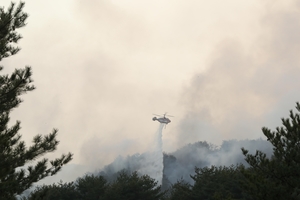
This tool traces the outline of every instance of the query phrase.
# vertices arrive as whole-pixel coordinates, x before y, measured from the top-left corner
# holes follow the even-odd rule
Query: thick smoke
[[[268,142],[259,138],[258,140],[236,140],[224,141],[220,147],[204,142],[195,142],[195,143],[186,145],[172,153],[164,153],[163,160],[163,187],[166,188],[182,179],[189,183],[193,184],[193,180],[191,179],[190,175],[194,174],[195,167],[199,167],[201,168],[214,165],[215,166],[227,166],[241,164],[248,166],[244,159],[241,149],[243,147],[251,153],[254,153],[259,150],[267,154],[267,156],[272,156],[272,145]],[[142,154],[135,154],[124,158],[120,156],[113,162],[102,169],[100,174],[105,176],[112,181],[116,176],[117,172],[121,170],[125,170],[129,172],[137,171],[141,174],[146,174],[151,175],[157,168],[148,159],[154,159],[147,152]],[[145,171],[145,164],[150,164]]]
[[[164,166],[162,146],[162,133],[164,124],[160,123],[159,127],[154,135],[155,136],[153,141],[150,141],[151,145],[148,151],[142,154],[135,154],[131,156],[127,156],[126,158],[119,156],[109,165],[105,167],[101,174],[108,176],[108,180],[115,176],[116,173],[122,170],[127,170],[125,171],[132,172],[136,171],[141,174],[145,174],[149,175],[153,179],[157,180],[158,184],[162,184],[163,174],[163,166]]]
[[[300,100],[299,89],[300,60],[298,54],[300,47],[300,24],[298,20],[300,16],[299,3],[296,5],[295,1],[288,1],[285,3],[270,3],[264,15],[257,23],[262,29],[259,35],[252,41],[251,45],[247,45],[237,37],[229,37],[225,38],[215,47],[208,59],[205,72],[202,70],[195,74],[191,80],[189,85],[185,87],[182,93],[182,105],[185,109],[185,114],[180,124],[175,131],[178,145],[183,142],[188,143],[196,140],[201,140],[214,141],[220,144],[222,140],[234,139],[255,139],[261,136],[260,127],[265,126],[273,128],[280,123],[280,117],[285,116],[288,110],[295,106],[295,102]]]

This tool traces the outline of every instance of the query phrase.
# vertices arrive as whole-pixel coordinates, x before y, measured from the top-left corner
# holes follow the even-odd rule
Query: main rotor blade
[[[175,116],[168,115],[164,115],[169,117],[173,117]]]
[[[152,114],[156,116],[160,116],[162,115]]]
[[[163,115],[163,116],[174,117],[174,116],[166,114],[169,112],[165,112]]]

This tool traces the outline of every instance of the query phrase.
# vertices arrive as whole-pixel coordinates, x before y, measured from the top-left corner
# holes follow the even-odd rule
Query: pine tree
[[[102,199],[115,200],[120,200],[118,199],[127,200],[134,200],[138,199],[149,200],[156,200],[163,199],[163,198],[165,194],[166,193],[161,191],[161,186],[158,186],[158,182],[147,175],[145,175],[139,176],[137,172],[136,171],[132,173],[131,174],[124,170],[119,172],[117,179],[112,183],[109,186],[106,190],[105,195]]]
[[[300,114],[299,116],[300,109],[300,105],[298,102],[295,107],[299,112],[295,114],[291,109],[290,114],[290,118],[286,119],[282,118],[283,127],[277,127],[276,132],[264,127],[262,130],[267,139],[273,146],[273,154],[271,158],[268,158],[264,152],[257,151],[255,155],[248,154],[248,150],[242,149],[243,153],[246,157],[246,160],[251,167],[247,170],[243,171],[248,180],[247,189],[256,199],[300,199]]]
[[[33,192],[28,196],[27,197],[23,197],[22,200],[58,200],[62,199],[63,200],[67,199],[74,200],[81,200],[86,198],[81,198],[80,195],[73,182],[67,183],[63,183],[61,180],[60,182],[56,184],[48,185],[37,186]]]
[[[20,121],[11,127],[8,126],[10,112],[22,102],[19,96],[36,88],[32,84],[32,72],[30,66],[23,69],[17,69],[10,75],[0,75],[0,199],[14,199],[15,195],[20,194],[25,190],[31,187],[32,183],[39,181],[47,176],[56,174],[60,169],[72,159],[72,154],[69,153],[51,161],[41,157],[47,153],[55,151],[59,142],[56,138],[58,131],[54,129],[50,134],[44,136],[38,135],[33,138],[33,145],[28,147],[25,144],[21,139],[21,135],[18,133],[20,129]],[[17,6],[12,2],[6,12],[4,8],[0,8],[0,60],[16,54],[20,49],[16,44],[22,37],[16,30],[25,26],[28,15],[23,12],[24,2],[20,2]],[[37,161],[36,164],[28,165],[33,161]],[[1,65],[0,71],[4,68]],[[24,167],[25,163],[27,167]]]
[[[81,177],[77,179],[75,184],[76,188],[76,189],[80,195],[81,199],[96,200],[103,198],[104,195],[109,185],[106,179],[102,176],[88,175],[83,176],[85,177]]]
[[[243,167],[243,165],[232,165],[228,167],[224,166],[218,166],[220,167],[213,166],[201,168],[195,168],[195,175],[191,176],[191,177],[195,182],[192,188],[191,193],[191,199],[215,199],[213,200],[222,199],[251,199],[247,197],[244,193],[241,187],[240,183],[244,178],[240,171]]]

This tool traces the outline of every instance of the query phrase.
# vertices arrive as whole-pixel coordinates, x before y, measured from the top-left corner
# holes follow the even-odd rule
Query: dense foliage
[[[244,181],[244,177],[241,172],[242,165],[233,166],[227,167],[222,166],[218,167],[214,166],[202,168],[195,168],[195,175],[190,176],[195,180],[193,185],[187,183],[182,180],[173,185],[171,189],[169,198],[170,200],[189,199],[193,200],[200,199],[208,200],[209,199],[219,200],[224,199],[253,199],[249,195],[244,192],[242,185]]]
[[[25,190],[31,187],[32,183],[36,182],[47,176],[56,174],[60,170],[62,166],[69,162],[72,158],[72,154],[62,155],[61,157],[49,162],[46,158],[37,161],[35,165],[31,161],[35,161],[46,153],[54,151],[59,143],[56,139],[57,130],[53,130],[50,134],[44,136],[38,135],[33,138],[33,145],[28,147],[21,140],[21,135],[18,133],[20,129],[20,122],[16,122],[12,127],[8,127],[10,112],[22,102],[19,96],[34,89],[31,77],[32,74],[30,66],[23,69],[17,69],[10,75],[0,75],[0,199],[14,199],[16,194],[20,194]],[[25,22],[27,18],[27,14],[23,12],[24,3],[21,2],[17,7],[13,2],[8,9],[0,8],[0,61],[4,58],[14,55],[20,50],[16,45],[21,37],[16,30],[25,26]],[[0,71],[4,68],[1,65]]]
[[[35,191],[28,197],[24,199],[29,200],[48,200],[67,199],[80,200],[78,199],[93,200],[111,200],[115,199],[117,200],[121,199],[126,200],[136,200],[140,199],[147,200],[157,200],[163,198],[165,193],[161,191],[160,187],[155,180],[146,175],[139,176],[137,172],[129,173],[125,171],[121,171],[118,175],[116,180],[112,182],[108,183],[103,176],[86,175],[85,177],[77,179],[76,183],[60,183],[47,186],[48,185],[37,187]]]
[[[295,115],[293,111],[290,111],[290,118],[282,119],[283,127],[277,127],[276,132],[264,127],[262,130],[267,139],[273,146],[273,156],[269,159],[264,152],[257,151],[255,155],[248,154],[248,150],[242,149],[243,153],[246,157],[246,161],[251,165],[250,170],[244,170],[244,173],[248,180],[247,189],[256,199],[300,199],[300,116],[297,112]],[[296,106],[297,111],[300,112],[300,105],[298,102]]]
[[[244,166],[217,167],[213,166],[209,168],[196,168],[195,173],[192,177],[196,183],[192,185],[182,180],[173,185],[169,190],[162,191],[155,180],[146,175],[138,175],[138,172],[129,173],[125,171],[121,171],[117,176],[116,180],[111,182],[106,181],[105,177],[101,176],[87,175],[85,177],[77,179],[76,183],[61,183],[50,185],[46,185],[38,187],[24,200],[36,200],[43,199],[47,200],[64,199],[78,199],[95,200],[104,199],[110,200],[117,199],[134,200],[139,199],[152,200],[159,199],[172,200],[189,199],[193,200],[200,199],[213,199],[217,200],[224,199],[252,199],[248,194],[244,193],[243,188],[241,183],[245,180],[240,170]]]

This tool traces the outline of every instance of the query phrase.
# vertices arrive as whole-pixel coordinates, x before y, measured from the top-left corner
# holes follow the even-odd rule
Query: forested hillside
[[[173,153],[164,155],[164,179],[162,185],[158,185],[158,182],[147,175],[138,173],[139,167],[143,159],[143,154],[130,156],[125,159],[121,157],[117,158],[114,162],[104,168],[100,173],[79,178],[73,183],[62,183],[39,187],[25,199],[31,200],[36,199],[96,199],[187,199],[271,199],[300,199],[299,165],[300,161],[300,148],[299,144],[300,130],[300,104],[297,104],[298,113],[295,114],[290,110],[290,118],[282,119],[283,126],[277,128],[274,132],[267,128],[262,129],[263,133],[266,137],[267,141],[262,140],[244,141],[231,141],[223,142],[220,148],[216,148],[212,145],[205,142],[199,142],[187,145]],[[241,150],[240,154],[234,154],[240,145],[244,146]],[[244,156],[246,164],[242,159]],[[253,154],[254,149],[258,149]],[[232,155],[241,155],[236,157]]]
[[[272,151],[272,147],[270,143],[265,140],[260,139],[256,140],[242,140],[238,141],[236,140],[224,141],[220,147],[201,141],[186,145],[172,153],[164,153],[163,188],[175,183],[181,179],[191,184],[194,182],[190,175],[195,174],[195,167],[202,168],[212,166],[229,166],[239,164],[243,164],[247,167],[247,163],[241,149],[243,147],[249,150],[250,152],[255,153],[256,150],[260,150],[267,153],[269,157]],[[105,176],[109,180],[114,180],[117,172],[124,169],[130,172],[139,171],[145,161],[147,152],[143,154],[135,154],[124,158],[120,156],[112,163],[103,168],[99,174]]]

